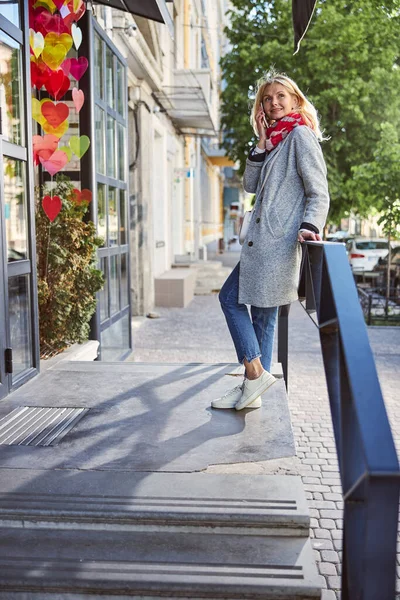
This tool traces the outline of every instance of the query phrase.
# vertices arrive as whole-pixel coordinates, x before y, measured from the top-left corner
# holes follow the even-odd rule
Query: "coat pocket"
[[[268,210],[267,217],[268,223],[270,231],[275,239],[279,239],[285,235],[285,229],[284,229],[280,219],[276,210],[272,205]]]

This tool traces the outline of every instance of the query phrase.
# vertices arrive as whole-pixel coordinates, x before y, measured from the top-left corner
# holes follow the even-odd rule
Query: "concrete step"
[[[258,476],[191,473],[150,473],[146,474],[96,471],[83,472],[70,470],[65,472],[17,470],[11,479],[7,473],[0,473],[0,524],[4,527],[34,527],[83,528],[88,527],[101,530],[112,527],[116,530],[161,529],[169,528],[178,531],[218,530],[240,534],[275,535],[308,537],[309,527],[309,512],[300,477],[292,476]]]
[[[313,559],[313,553],[309,540],[303,538],[250,536],[214,533],[143,532],[76,530],[54,530],[45,528],[27,529],[10,528],[2,530],[2,543],[0,549],[0,597],[9,600],[56,600],[89,596],[93,598],[148,599],[162,598],[211,599],[308,600],[320,598],[319,578]]]

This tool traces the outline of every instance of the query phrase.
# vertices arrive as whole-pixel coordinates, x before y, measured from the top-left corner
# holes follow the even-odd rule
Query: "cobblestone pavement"
[[[322,600],[336,600],[340,598],[341,553],[342,545],[342,510],[343,506],[338,466],[320,350],[318,330],[298,302],[291,307],[289,342],[289,402],[298,454],[301,461],[301,473],[311,512],[311,535],[323,589]],[[217,296],[197,296],[187,309],[157,309],[162,317],[155,320],[145,319],[134,334],[135,350],[131,360],[142,362],[235,362],[236,356],[219,305]],[[369,328],[369,335],[398,452],[400,448],[400,328]]]

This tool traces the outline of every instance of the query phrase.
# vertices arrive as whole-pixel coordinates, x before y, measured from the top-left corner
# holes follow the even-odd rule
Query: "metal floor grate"
[[[76,424],[89,410],[84,408],[73,408],[35,407],[23,406],[15,409],[0,421],[0,445],[48,446],[57,444]]]

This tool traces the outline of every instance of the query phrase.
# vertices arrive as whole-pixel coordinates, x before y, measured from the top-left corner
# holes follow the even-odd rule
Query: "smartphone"
[[[262,110],[263,115],[262,119],[262,123],[265,128],[269,127],[268,126],[262,103],[261,102],[260,106]]]

